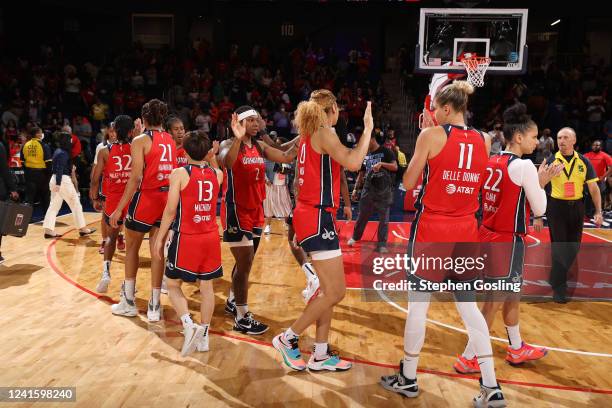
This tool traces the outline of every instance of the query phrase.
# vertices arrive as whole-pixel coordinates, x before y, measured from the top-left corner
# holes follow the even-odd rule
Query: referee
[[[50,201],[48,184],[50,178],[47,171],[47,166],[51,161],[51,153],[49,147],[41,142],[45,135],[39,127],[32,127],[28,135],[29,139],[22,148],[20,156],[25,169],[26,191],[26,202],[33,206],[37,196],[39,198],[43,212],[47,210]]]
[[[598,228],[602,223],[601,200],[597,183],[598,178],[590,162],[582,155],[573,149],[576,142],[576,133],[572,128],[566,127],[560,130],[557,135],[558,152],[545,161],[550,164],[556,161],[564,165],[562,172],[557,176],[553,177],[550,183],[550,198],[548,202],[546,214],[548,220],[550,237],[552,245],[552,267],[550,275],[550,283],[554,292],[553,298],[556,303],[567,303],[567,275],[574,262],[580,248],[585,212],[583,196],[584,187],[586,183],[596,209],[594,221]]]

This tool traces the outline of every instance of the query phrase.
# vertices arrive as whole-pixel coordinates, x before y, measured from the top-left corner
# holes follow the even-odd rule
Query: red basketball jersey
[[[108,159],[103,170],[103,179],[102,190],[105,195],[110,194],[122,194],[130,175],[131,169],[131,147],[129,143],[114,143],[107,146],[109,152]]]
[[[340,185],[340,164],[333,160],[330,155],[317,153],[312,146],[310,137],[302,136],[300,142],[298,161],[298,202],[310,206],[324,207],[337,209],[339,205]]]
[[[253,139],[251,148],[242,142],[236,161],[231,169],[225,169],[225,181],[223,189],[223,198],[226,203],[231,203],[235,204],[239,207],[250,209],[261,207],[265,198],[265,162],[256,144],[257,142]]]
[[[526,234],[529,223],[529,211],[524,190],[522,187],[514,183],[511,179],[508,171],[508,167],[513,160],[519,159],[519,157],[511,153],[503,153],[491,157],[486,168],[485,179],[482,189],[483,209],[483,225],[489,229],[498,232],[504,232],[522,234]]]
[[[182,167],[187,165],[188,164],[188,160],[186,152],[184,148],[180,147],[181,148],[177,148],[177,155],[176,153],[177,159],[177,167]]]
[[[201,234],[218,230],[216,219],[216,215],[217,199],[219,191],[219,184],[215,170],[207,165],[198,166],[196,165],[187,165],[186,169],[190,177],[189,183],[180,193],[178,209],[173,226],[174,230],[183,234]]]
[[[153,189],[157,189],[168,186],[170,174],[176,166],[176,145],[171,135],[165,132],[156,130],[148,130],[144,132],[150,137],[152,142],[150,151],[145,155],[144,159],[145,163],[144,168],[144,172],[140,188],[142,190]]]
[[[479,195],[488,159],[484,138],[480,132],[470,127],[462,127],[450,125],[443,126],[447,136],[447,142],[438,155],[428,160],[423,173],[423,187],[414,206],[420,211],[448,216],[459,217],[477,213],[479,206]]]

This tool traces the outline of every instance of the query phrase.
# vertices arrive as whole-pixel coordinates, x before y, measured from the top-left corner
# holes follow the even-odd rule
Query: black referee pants
[[[50,199],[49,180],[50,178],[46,169],[34,169],[25,167],[26,194],[26,202],[33,206],[37,197],[40,201],[40,205],[44,212],[46,211],[49,205]]]
[[[561,200],[553,198],[549,198],[546,215],[548,220],[551,243],[552,266],[550,276],[550,283],[555,293],[566,294],[567,288],[568,273],[572,267],[574,263],[579,250],[582,235],[585,210],[583,200]]]

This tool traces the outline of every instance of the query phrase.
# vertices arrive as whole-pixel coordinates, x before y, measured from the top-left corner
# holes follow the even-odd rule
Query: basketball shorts
[[[221,207],[221,219],[223,230],[223,241],[230,243],[237,243],[245,240],[250,241],[255,237],[261,237],[264,221],[264,215],[263,204],[255,208],[245,208],[235,204],[223,201]]]
[[[167,253],[165,275],[171,279],[179,279],[185,282],[195,282],[198,280],[209,280],[221,277],[223,274],[221,258],[221,246],[220,239],[217,229],[207,233],[201,234],[184,234],[172,231],[172,235],[169,239],[168,254]]]
[[[105,221],[107,225],[110,225],[109,221],[110,217],[116,209],[123,194],[108,194],[106,198],[104,207],[103,216]],[[123,224],[123,221],[126,217],[128,208],[127,206],[122,209],[120,220],[118,222],[119,225]]]
[[[159,227],[168,196],[168,190],[166,186],[165,188],[155,189],[140,190],[135,193],[128,207],[125,226],[132,230],[143,233],[149,232],[154,227]]]
[[[424,213],[418,213],[411,226],[410,240],[407,253],[411,260],[412,267],[407,271],[409,281],[414,282],[418,290],[422,289],[421,281],[427,281],[436,283],[445,282],[473,282],[481,275],[485,265],[477,262],[480,254],[479,246],[477,221],[474,215],[462,217],[453,217]]]
[[[308,253],[317,253],[323,251],[336,251],[340,254],[340,247],[338,234],[336,226],[335,213],[333,209],[328,209],[302,205],[298,203],[293,213],[293,226],[298,244]]]
[[[505,232],[498,232],[491,230],[482,225],[479,230],[479,235],[481,243],[481,255],[485,260],[485,269],[484,278],[488,281],[494,282],[502,280],[509,284],[522,284],[524,263],[525,249],[524,239],[521,235]]]

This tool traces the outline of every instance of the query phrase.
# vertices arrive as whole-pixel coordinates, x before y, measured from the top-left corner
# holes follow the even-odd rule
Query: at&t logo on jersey
[[[456,193],[466,194],[470,195],[474,193],[474,187],[458,186],[453,185],[455,184],[450,183],[448,184],[447,184],[445,189],[447,194],[452,195]]]
[[[457,189],[455,185],[451,183],[446,185],[446,190],[447,194],[451,195],[455,193]]]
[[[201,222],[202,221],[202,217],[201,216],[196,214],[193,218],[193,222],[196,223],[196,224]]]
[[[327,229],[324,229],[324,233],[320,236],[324,239],[327,240],[332,240],[334,239],[336,235],[334,231],[327,231]]]

